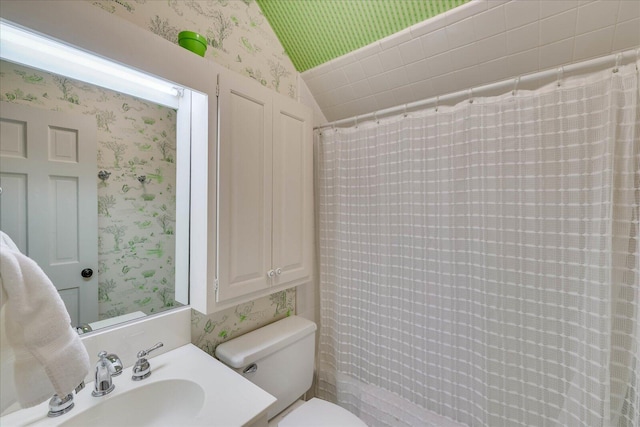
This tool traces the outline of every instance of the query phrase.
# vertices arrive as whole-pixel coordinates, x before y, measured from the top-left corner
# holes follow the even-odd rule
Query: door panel
[[[77,177],[65,177],[49,176],[49,199],[50,205],[48,210],[50,239],[49,244],[49,259],[50,265],[56,265],[79,262],[78,250],[80,243],[79,239],[80,233],[78,229],[79,223],[78,213],[81,208],[78,198],[79,189]]]
[[[271,269],[271,237],[272,197],[271,193],[272,155],[271,95],[268,90],[251,84],[255,82],[226,75],[220,80],[219,113],[220,117],[219,190],[219,256],[218,271],[219,287],[216,301],[223,301],[263,289],[268,286],[267,271]]]
[[[275,269],[281,269],[281,274],[275,276],[273,285],[302,280],[311,276],[313,241],[313,204],[312,169],[311,110],[287,98],[276,96],[274,100],[273,183],[273,227],[272,264]]]
[[[1,145],[0,154],[0,185],[3,189],[0,199],[0,228],[13,238],[21,251],[36,261],[53,282],[63,298],[74,325],[98,320],[97,198],[96,174],[97,170],[96,141],[96,125],[94,117],[56,112],[8,103],[2,103],[0,126]],[[80,272],[85,268],[92,268],[96,274],[89,278],[82,278]]]
[[[6,234],[10,236],[21,252],[28,253],[27,225],[27,203],[28,195],[26,174],[16,174],[0,172],[0,188],[2,188],[2,194],[0,194],[0,227]]]

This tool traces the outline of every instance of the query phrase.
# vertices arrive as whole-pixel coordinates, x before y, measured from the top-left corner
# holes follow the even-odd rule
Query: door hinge
[[[216,293],[218,292],[219,288],[219,281],[220,280],[216,279],[214,281],[214,289]]]
[[[220,76],[218,73],[217,77],[216,90],[216,94],[217,98],[219,96],[220,84]]]

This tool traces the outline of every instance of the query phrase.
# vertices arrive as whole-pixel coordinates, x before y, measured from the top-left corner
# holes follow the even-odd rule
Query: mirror
[[[9,172],[10,156],[2,150],[2,169],[0,173],[0,186],[4,187],[0,203],[0,228],[12,237],[22,251],[37,261],[58,288],[75,325],[88,324],[95,329],[180,306],[175,297],[176,283],[187,286],[187,270],[178,266],[185,261],[176,260],[177,237],[188,242],[188,236],[177,236],[178,230],[188,230],[188,224],[180,226],[176,221],[176,196],[179,188],[177,167],[189,167],[188,154],[181,157],[177,145],[178,110],[132,96],[3,60],[0,64],[0,97],[3,116],[13,106],[21,106],[21,111],[39,121],[51,111],[58,122],[45,123],[45,127],[56,132],[61,153],[75,145],[69,139],[74,127],[63,120],[88,120],[95,128],[95,142],[79,140],[78,144],[95,143],[93,164],[88,168],[93,187],[86,194],[77,189],[77,196],[66,197],[62,192],[68,180],[54,186],[57,195],[47,197],[56,199],[63,208],[77,202],[80,207],[59,211],[57,221],[48,221],[52,214],[51,209],[36,215],[37,226],[29,224],[15,212],[20,206],[22,196],[26,207],[26,194],[15,194],[21,184],[14,179],[20,174]],[[63,258],[67,252],[95,252],[96,258],[85,265],[76,265],[69,273],[75,280],[48,271],[47,260],[39,259],[36,229],[58,237],[58,242],[46,242],[47,246],[55,246]],[[3,140],[16,132],[19,120],[4,117],[0,120]],[[79,242],[97,242],[96,248],[78,251],[75,238]],[[98,227],[75,227],[93,214]],[[30,192],[45,194],[52,188],[29,188]],[[51,151],[51,141],[41,149]],[[59,178],[67,175],[56,169]],[[81,162],[67,161],[70,166]],[[82,296],[82,291],[88,291],[89,296]],[[79,279],[79,286],[70,286]]]

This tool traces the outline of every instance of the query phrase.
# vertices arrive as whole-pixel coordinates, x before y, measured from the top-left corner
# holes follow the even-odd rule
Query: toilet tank
[[[314,366],[316,324],[306,319],[295,316],[290,316],[219,345],[215,353],[219,360],[232,368],[252,382],[278,399],[276,403],[269,411],[268,418],[270,419],[301,397],[312,385]]]

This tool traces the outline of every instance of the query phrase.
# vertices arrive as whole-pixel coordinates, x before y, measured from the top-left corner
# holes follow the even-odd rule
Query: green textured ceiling
[[[297,70],[302,72],[329,61],[434,16],[465,3],[470,0],[256,0]]]

